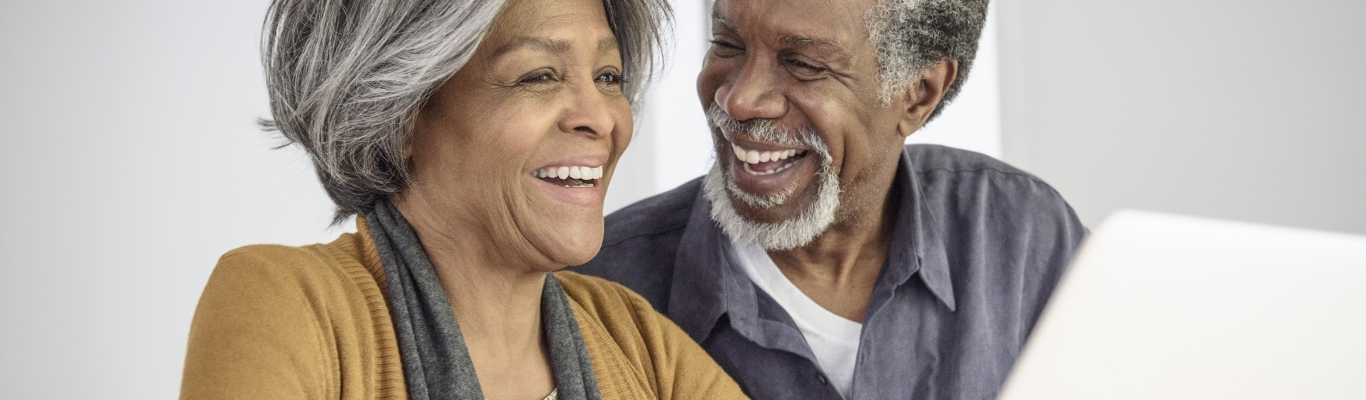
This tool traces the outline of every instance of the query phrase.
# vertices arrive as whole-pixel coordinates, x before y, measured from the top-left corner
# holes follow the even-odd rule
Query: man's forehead
[[[867,26],[864,16],[872,2],[868,0],[857,0],[832,2],[828,0],[717,0],[712,15],[713,21],[719,29],[758,36],[765,40],[773,40],[787,47],[832,47],[849,50],[858,42],[867,40]]]

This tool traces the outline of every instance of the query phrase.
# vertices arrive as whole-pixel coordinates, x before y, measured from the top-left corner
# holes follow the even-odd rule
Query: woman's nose
[[[743,121],[757,118],[762,119],[776,119],[786,114],[787,102],[781,90],[775,66],[770,63],[752,59],[745,62],[740,69],[719,86],[714,96],[714,101],[734,119]]]
[[[609,106],[612,99],[608,98],[613,94],[605,93],[595,84],[582,85],[572,85],[570,103],[559,123],[560,131],[583,134],[593,138],[608,136],[613,130],[615,123]]]

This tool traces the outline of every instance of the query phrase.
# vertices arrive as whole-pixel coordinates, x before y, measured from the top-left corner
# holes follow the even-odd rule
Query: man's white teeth
[[[761,152],[753,150],[746,150],[739,146],[733,144],[733,150],[737,159],[748,164],[755,164],[772,161],[783,160],[804,152],[794,149],[779,151],[769,151]]]
[[[560,167],[549,167],[534,171],[533,175],[539,178],[567,179],[592,180],[603,178],[603,166],[596,167],[576,166],[562,166]]]

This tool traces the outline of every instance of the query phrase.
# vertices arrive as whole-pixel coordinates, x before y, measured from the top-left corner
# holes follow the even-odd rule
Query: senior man
[[[712,128],[717,161],[708,175],[609,215],[603,249],[594,260],[576,270],[613,279],[637,291],[689,333],[756,399],[990,399],[996,395],[1085,231],[1065,201],[1040,179],[984,155],[938,146],[904,145],[904,139],[933,118],[960,89],[972,63],[988,5],[982,0],[716,0],[712,20],[713,42],[698,80],[699,96]]]

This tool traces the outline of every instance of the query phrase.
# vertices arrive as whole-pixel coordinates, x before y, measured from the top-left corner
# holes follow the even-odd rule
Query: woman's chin
[[[529,226],[544,229],[526,236],[534,242],[534,247],[540,250],[543,255],[551,261],[556,269],[566,266],[576,266],[586,263],[596,256],[602,245],[604,226],[600,212],[594,219],[584,215],[579,218],[562,218],[566,215],[557,215],[558,218],[546,218]]]
[[[575,266],[585,264],[594,258],[598,253],[601,248],[601,240],[591,243],[583,243],[572,246],[563,246],[547,252],[549,257],[554,261],[555,269],[559,269],[566,266]]]

